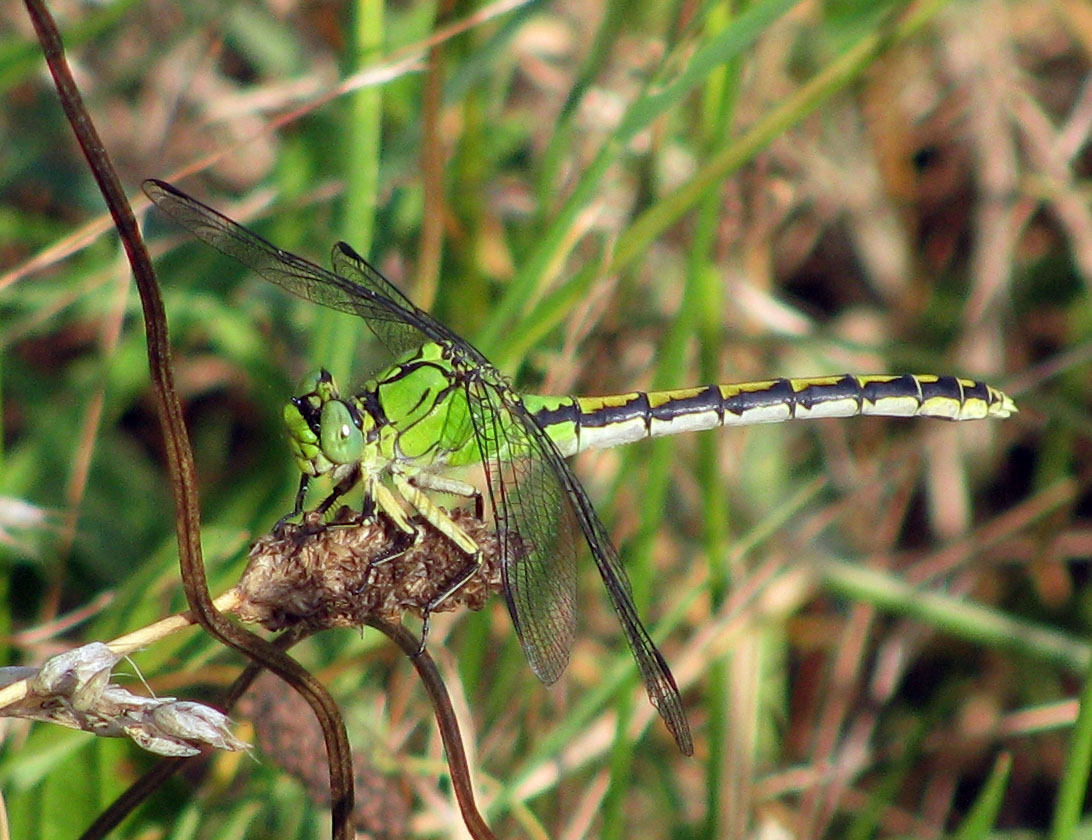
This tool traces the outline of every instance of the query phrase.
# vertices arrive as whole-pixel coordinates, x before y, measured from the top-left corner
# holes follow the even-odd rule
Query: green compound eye
[[[361,460],[363,453],[364,442],[362,432],[354,423],[351,413],[345,403],[339,400],[330,400],[323,405],[320,418],[320,444],[323,453],[331,462],[345,464]]]
[[[338,390],[330,373],[324,369],[312,372],[305,376],[299,384],[296,393],[304,397],[314,396],[318,404],[338,397]]]
[[[296,389],[296,393],[301,395],[314,393],[317,389],[318,384],[321,380],[321,371],[311,371],[300,380]]]

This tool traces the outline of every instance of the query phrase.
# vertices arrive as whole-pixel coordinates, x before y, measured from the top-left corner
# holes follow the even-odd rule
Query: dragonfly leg
[[[381,565],[398,557],[407,551],[416,541],[419,531],[408,518],[402,506],[388,488],[373,477],[367,480],[365,490],[365,510],[371,510],[371,516],[380,511],[386,515],[397,528],[397,532],[391,545],[383,551],[381,555],[372,560],[371,565]]]
[[[293,510],[278,520],[273,529],[274,534],[281,532],[288,521],[301,515],[303,510],[303,505],[310,479],[308,474],[302,473],[300,478],[299,487],[295,499]]]
[[[420,650],[423,651],[427,638],[430,614],[469,581],[477,572],[481,564],[481,551],[479,546],[445,511],[433,502],[417,483],[432,487],[435,476],[430,476],[428,480],[422,480],[423,473],[412,479],[398,472],[392,472],[392,480],[395,487],[408,504],[412,507],[435,528],[465,553],[467,557],[467,563],[438,596],[434,597],[426,606],[423,612],[423,624]],[[446,479],[441,482],[444,492],[453,492],[452,487],[460,486],[474,490],[471,486],[464,483]]]
[[[367,481],[365,493],[366,497],[371,499],[373,509],[377,509],[385,514],[401,532],[416,537],[417,529],[409,520],[403,507],[398,501],[393,493],[382,483],[373,477]]]
[[[309,482],[311,477],[306,473],[301,473],[299,485],[295,499],[294,506],[292,511],[287,518],[293,518],[301,514],[303,510],[303,506]]]
[[[484,499],[482,493],[469,483],[435,473],[422,472],[409,478],[410,482],[416,487],[423,489],[446,493],[474,500],[475,518],[481,520],[484,516]]]
[[[333,505],[336,501],[350,491],[360,480],[361,472],[359,464],[353,464],[349,470],[338,480],[329,496],[325,499],[315,508],[315,512],[319,514],[325,514]]]
[[[407,533],[400,530],[392,535],[391,543],[371,560],[370,566],[381,566],[405,554],[416,542],[417,531],[415,528],[413,533]]]
[[[347,466],[328,497],[323,500],[316,508],[303,515],[301,522],[304,533],[315,533],[325,527],[324,516],[337,500],[343,496],[360,481],[361,469],[359,463]],[[274,527],[274,533],[280,531],[289,520],[302,513],[304,500],[311,476],[303,472],[293,511],[278,521]]]
[[[473,554],[468,556],[467,563],[459,573],[451,581],[443,593],[433,598],[425,607],[423,613],[422,635],[418,655],[424,651],[430,623],[430,616],[435,610],[473,578],[481,566],[481,551],[476,549]]]

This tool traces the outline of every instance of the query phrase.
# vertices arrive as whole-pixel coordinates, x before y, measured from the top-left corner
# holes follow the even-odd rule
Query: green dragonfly
[[[547,685],[557,680],[567,664],[576,626],[576,559],[587,542],[653,703],[684,754],[694,749],[675,679],[638,616],[620,555],[565,458],[582,451],[687,431],[807,418],[847,417],[860,414],[964,420],[1007,417],[1017,409],[1009,396],[983,383],[946,375],[837,375],[597,397],[542,396],[518,393],[478,350],[415,305],[344,242],[333,246],[332,272],[285,251],[163,181],[149,180],[142,186],[154,203],[197,237],[281,287],[310,301],[362,317],[395,360],[352,396],[341,396],[328,372],[321,372],[284,408],[293,451],[302,473],[294,514],[300,514],[310,478],[329,474],[335,489],[317,510],[324,511],[353,486],[363,484],[366,513],[385,513],[407,537],[416,533],[406,511],[418,513],[466,554],[466,567],[429,606],[433,610],[475,574],[481,554],[477,545],[428,494],[438,492],[474,499],[479,519],[484,513],[482,494],[451,474],[453,468],[480,465],[484,470],[486,493],[501,543],[504,589],[510,615],[533,672]]]

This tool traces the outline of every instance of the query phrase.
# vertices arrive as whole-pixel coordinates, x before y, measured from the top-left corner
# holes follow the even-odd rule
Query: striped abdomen
[[[796,419],[878,415],[900,417],[930,417],[951,420],[966,420],[1008,416],[1017,410],[1009,396],[981,382],[949,376],[923,375],[848,375],[772,380],[731,385],[715,385],[659,392],[639,392],[601,397],[551,397],[523,395],[524,403],[566,456],[591,448],[603,448],[646,438],[720,427],[779,422]]]

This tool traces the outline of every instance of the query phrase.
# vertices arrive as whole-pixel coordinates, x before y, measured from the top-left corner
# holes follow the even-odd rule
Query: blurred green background
[[[639,607],[681,684],[698,754],[682,758],[648,704],[592,563],[582,566],[580,634],[566,676],[546,689],[526,666],[501,599],[478,614],[436,616],[429,640],[463,718],[481,808],[501,837],[906,836],[1078,836],[1087,769],[1076,705],[1089,662],[1092,354],[1090,166],[1092,15],[1086,2],[524,3],[123,2],[54,5],[86,103],[139,209],[141,179],[164,178],[320,265],[339,238],[368,256],[414,300],[477,345],[523,389],[586,394],[845,371],[960,373],[1009,389],[1022,413],[1008,422],[966,424],[862,419],[725,431],[581,456],[575,467],[624,555]],[[0,385],[0,580],[5,664],[34,664],[77,643],[111,638],[185,607],[177,575],[171,494],[149,390],[143,328],[127,266],[50,84],[21,5],[0,7]],[[145,223],[168,309],[176,369],[200,473],[206,558],[215,595],[237,579],[249,542],[290,509],[297,479],[279,414],[301,375],[322,364],[351,387],[385,362],[361,323],[289,297],[149,213]],[[409,664],[379,634],[336,631],[297,649],[338,697],[369,780],[359,791],[373,836],[461,836],[429,705]],[[322,837],[329,819],[277,761],[322,762],[273,686],[258,735],[241,712],[239,735],[263,742],[259,762],[222,754],[173,781],[118,832],[118,837]],[[0,755],[0,785],[15,838],[73,837],[153,759],[128,743],[10,720]],[[152,691],[213,700],[242,662],[192,630],[133,657]],[[140,690],[133,667],[117,678]]]

